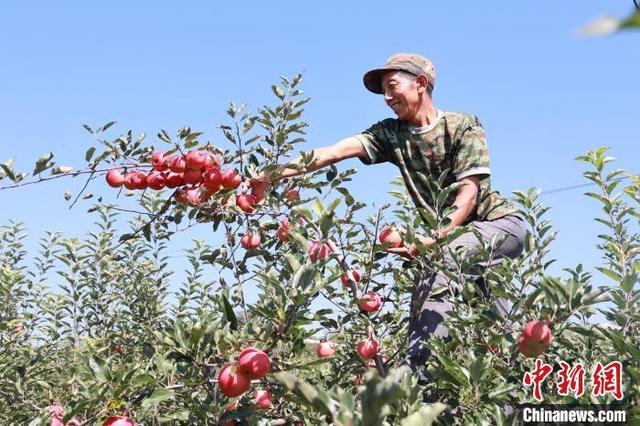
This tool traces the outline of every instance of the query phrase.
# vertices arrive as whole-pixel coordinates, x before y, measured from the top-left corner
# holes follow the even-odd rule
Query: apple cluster
[[[262,378],[271,371],[271,361],[269,357],[265,352],[254,347],[250,347],[243,350],[239,356],[236,363],[229,363],[222,367],[218,376],[218,384],[221,391],[224,395],[230,398],[236,397],[245,393],[251,385],[251,380],[257,380]],[[253,395],[257,409],[267,409],[271,407],[272,395],[270,392],[263,390],[255,390]],[[223,414],[236,408],[239,401],[234,401],[224,410]]]
[[[149,173],[141,170],[130,170],[124,174],[118,169],[112,169],[107,172],[106,179],[109,186],[116,188],[123,186],[130,190],[140,190],[149,188],[155,190],[181,188],[176,193],[175,197],[176,201],[182,204],[194,206],[203,203],[220,190],[225,189],[237,189],[243,178],[233,169],[222,170],[222,159],[219,155],[203,150],[193,150],[184,155],[165,155],[166,151],[157,151],[152,155],[151,164],[152,169]],[[256,200],[254,195],[241,193],[237,197],[237,205],[247,213],[252,213]]]

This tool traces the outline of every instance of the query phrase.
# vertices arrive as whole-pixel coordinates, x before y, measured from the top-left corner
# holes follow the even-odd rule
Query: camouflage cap
[[[389,57],[382,68],[374,69],[367,72],[363,78],[364,84],[369,91],[378,94],[382,94],[383,90],[381,84],[382,75],[389,70],[401,70],[416,75],[425,75],[432,89],[434,88],[436,76],[436,71],[432,61],[427,58],[420,55],[407,53],[398,53]]]

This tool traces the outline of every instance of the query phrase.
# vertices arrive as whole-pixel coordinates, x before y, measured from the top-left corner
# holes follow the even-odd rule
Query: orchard
[[[491,296],[485,297],[469,270],[493,256],[490,244],[471,258],[455,252],[457,269],[443,271],[444,246],[468,229],[461,228],[440,239],[437,234],[449,221],[443,204],[452,189],[441,187],[444,178],[430,183],[436,208],[422,221],[400,179],[390,197],[395,204],[374,209],[352,196],[345,185],[357,171],[332,167],[276,183],[265,194],[252,181],[260,172],[275,172],[277,163],[306,141],[302,107],[308,102],[299,88],[301,74],[273,85],[274,105],[264,105],[256,115],[231,103],[228,122],[220,126],[225,143],[207,142],[203,133],[182,127],[174,137],[162,129],[152,142],[129,131],[110,139],[113,123],[86,130],[100,143],[84,152],[85,166],[73,168],[55,164],[53,152],[37,160],[32,173],[21,172],[11,159],[0,166],[0,191],[67,177],[86,178],[77,195],[64,194],[69,202],[91,203],[89,213],[96,216],[96,228],[83,238],[65,238],[57,231],[41,236],[41,250],[30,258],[24,249],[26,230],[19,221],[0,226],[0,420],[3,424],[120,426],[170,424],[351,425],[504,424],[513,419],[513,408],[525,403],[624,405],[640,419],[640,343],[639,176],[612,167],[607,148],[594,149],[577,158],[585,165],[584,177],[598,189],[585,194],[601,205],[596,218],[603,230],[595,243],[602,253],[602,263],[593,274],[579,265],[565,265],[561,276],[549,274],[549,251],[555,234],[535,189],[513,193],[528,224],[525,253],[480,272]],[[404,366],[411,287],[418,279],[436,270],[461,283],[461,293],[447,295],[454,308],[446,322],[449,338],[429,340],[430,356],[418,375]],[[523,379],[534,367],[537,359],[560,371],[562,363],[585,365],[588,377],[598,363],[621,362],[622,395],[587,391],[579,395],[557,393],[560,377],[551,374],[543,384],[544,401],[538,401]],[[190,269],[184,282],[175,282],[166,263],[173,236],[192,226],[224,239],[218,247],[199,240],[187,252]],[[414,247],[414,255],[409,260],[388,252],[387,248]],[[511,302],[506,316],[493,307],[496,297]],[[414,234],[432,235],[437,243],[425,248]],[[136,200],[139,211],[120,208],[121,199]],[[131,230],[119,236],[116,227],[126,217]],[[256,303],[247,303],[246,292],[258,293]],[[313,161],[312,153],[306,153],[302,168]],[[607,323],[592,320],[597,311]]]

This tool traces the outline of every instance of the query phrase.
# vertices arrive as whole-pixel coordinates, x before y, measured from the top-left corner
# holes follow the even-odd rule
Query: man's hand
[[[414,257],[418,252],[416,244],[412,244],[404,247],[394,248],[388,248],[385,250],[391,253],[397,254],[410,259]],[[415,238],[419,240],[424,246],[429,246],[435,242],[432,238],[426,237],[415,233]],[[396,226],[396,229],[402,234],[406,234],[406,229],[402,227]]]
[[[258,203],[262,203],[266,196],[266,194],[270,187],[272,182],[271,179],[271,175],[265,172],[262,172],[250,180],[249,184],[252,189],[251,193],[255,196]]]

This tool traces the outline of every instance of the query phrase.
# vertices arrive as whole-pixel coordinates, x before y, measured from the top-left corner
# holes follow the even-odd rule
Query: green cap
[[[434,88],[436,77],[436,71],[432,61],[427,58],[420,55],[408,53],[398,53],[388,58],[383,67],[371,70],[366,73],[363,78],[365,87],[370,91],[377,94],[383,94],[383,90],[381,84],[381,80],[384,73],[391,70],[398,70],[408,72],[414,75],[425,75],[431,88]]]

